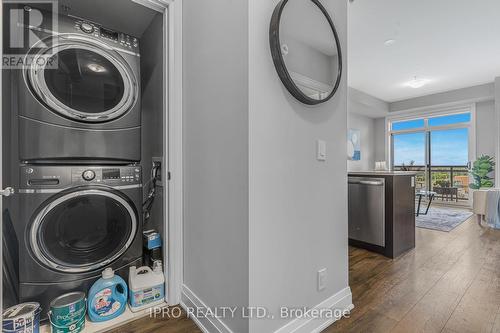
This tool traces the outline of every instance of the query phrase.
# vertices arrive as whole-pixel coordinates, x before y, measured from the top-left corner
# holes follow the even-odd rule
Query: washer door
[[[35,217],[30,229],[29,234],[31,249],[35,257],[42,263],[49,267],[58,271],[71,273],[86,272],[102,268],[121,256],[129,247],[134,240],[138,227],[136,212],[129,202],[120,195],[103,189],[80,189],[57,197],[50,201]]]
[[[32,59],[30,67],[25,71],[25,81],[36,97],[51,110],[58,114],[71,119],[84,122],[103,122],[117,119],[129,111],[135,104],[138,94],[138,87],[137,80],[131,68],[119,53],[99,41],[77,35],[68,34],[51,37],[36,44],[28,56]]]

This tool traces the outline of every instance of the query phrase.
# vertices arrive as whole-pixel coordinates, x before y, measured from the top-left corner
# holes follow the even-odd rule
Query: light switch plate
[[[325,267],[317,272],[317,287],[318,291],[321,291],[325,289],[326,287],[327,274],[327,270]]]
[[[317,160],[320,161],[326,161],[327,157],[326,148],[326,142],[322,140],[317,140],[316,144],[317,152]]]

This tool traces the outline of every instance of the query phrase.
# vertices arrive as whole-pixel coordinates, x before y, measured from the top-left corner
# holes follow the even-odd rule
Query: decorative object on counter
[[[494,171],[495,163],[494,158],[487,155],[483,155],[473,162],[472,167],[469,168],[469,172],[473,182],[469,184],[469,187],[474,190],[482,188],[490,188],[494,186],[494,179],[489,175]]]
[[[325,102],[334,96],[340,84],[342,73],[342,57],[340,41],[332,19],[319,0],[281,0],[277,5],[273,13],[270,25],[269,36],[272,57],[277,72],[282,82],[287,89],[296,99],[305,104],[314,105]]]
[[[143,232],[144,252],[144,261],[149,267],[153,267],[155,261],[162,261],[162,242],[160,234],[154,230],[148,230]]]
[[[52,329],[52,333],[77,333],[82,331],[85,327],[86,302],[85,293],[81,292],[74,292],[62,295],[53,300],[50,305],[49,318]]]
[[[130,267],[129,276],[129,301],[130,307],[133,312],[139,311],[145,308],[160,304],[164,301],[165,293],[165,282],[162,265],[161,261],[155,261],[153,268],[145,266],[137,268],[134,266]]]
[[[119,276],[114,274],[114,271],[110,268],[106,268],[102,273],[102,277],[93,284],[88,295],[88,314],[91,321],[96,322],[104,321],[112,319],[120,315],[125,311],[126,307],[128,291],[127,285],[123,279]]]
[[[351,160],[356,161],[360,161],[361,159],[361,147],[360,140],[361,134],[360,130],[356,129],[349,129],[348,132],[347,143],[347,147],[348,159]]]
[[[387,171],[387,165],[386,161],[376,161],[375,164],[375,171]]]
[[[15,333],[39,333],[39,329],[41,308],[39,303],[34,302],[30,303],[24,303],[13,306],[3,311],[2,332]]]

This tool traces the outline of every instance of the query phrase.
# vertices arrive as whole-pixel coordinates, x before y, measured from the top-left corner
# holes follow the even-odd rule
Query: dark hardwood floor
[[[202,333],[202,332],[191,319],[187,318],[184,311],[182,317],[178,318],[169,318],[166,316],[163,318],[154,318],[145,317],[134,321],[125,325],[109,331],[109,333],[180,333]],[[175,313],[175,311],[170,311],[171,313]]]
[[[351,312],[350,318],[341,319],[325,330],[326,333],[343,332],[441,332],[449,333],[458,332],[500,332],[500,231],[479,227],[473,218],[449,233],[417,228],[417,248],[394,260],[360,249],[350,248],[350,285],[352,289],[355,308]],[[174,333],[201,332],[191,320],[184,317],[177,320],[144,318],[112,331],[114,333],[151,332]]]
[[[351,317],[342,319],[323,331],[327,333],[342,332],[467,332],[500,332],[500,231],[478,227],[473,217],[453,231],[448,233],[417,228],[416,248],[395,260],[391,260],[363,250],[350,248],[350,285],[352,289],[355,308],[351,313]]]

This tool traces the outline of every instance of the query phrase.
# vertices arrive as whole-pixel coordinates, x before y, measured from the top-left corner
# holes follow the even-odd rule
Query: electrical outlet
[[[325,289],[326,288],[327,276],[327,270],[325,267],[317,272],[317,287],[318,291],[321,291]]]

